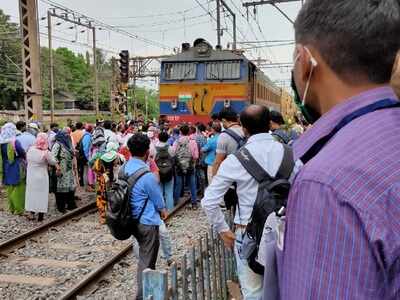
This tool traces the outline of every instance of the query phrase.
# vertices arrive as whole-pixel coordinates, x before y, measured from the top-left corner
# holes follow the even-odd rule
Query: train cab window
[[[206,65],[206,79],[211,80],[235,79],[240,79],[240,61],[219,61],[215,62],[207,62]]]
[[[191,63],[186,62],[184,63],[165,63],[164,68],[164,79],[169,80],[192,80],[196,78],[196,75],[197,63]]]

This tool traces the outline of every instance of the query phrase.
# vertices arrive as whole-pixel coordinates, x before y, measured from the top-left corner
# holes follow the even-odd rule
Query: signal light
[[[129,81],[129,51],[127,50],[122,50],[119,54],[120,58],[119,61],[119,65],[121,82],[124,83],[128,83]]]

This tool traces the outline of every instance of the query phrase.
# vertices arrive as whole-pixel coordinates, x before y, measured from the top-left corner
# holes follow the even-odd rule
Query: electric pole
[[[145,119],[147,123],[148,121],[148,98],[146,92],[146,90],[144,90],[145,106]]]
[[[218,47],[221,46],[221,30],[220,13],[220,0],[216,0],[216,4],[217,20],[217,45]]]
[[[280,3],[296,2],[301,1],[302,6],[304,3],[304,1],[302,0],[262,0],[260,1],[256,1],[243,3],[243,7],[246,7],[247,11],[249,7],[253,7],[255,11],[256,7],[256,6],[263,5],[270,5],[276,8],[287,20],[293,24],[294,24],[294,21],[281,9],[275,4]]]
[[[69,12],[67,9],[57,8],[57,11],[61,11],[63,13],[57,13],[55,8],[52,9],[48,11],[48,19],[49,49],[50,53],[49,60],[52,55],[51,46],[52,35],[51,26],[51,17],[55,17],[74,24],[85,27],[89,30],[92,30],[93,44],[93,64],[94,86],[94,99],[95,105],[96,117],[99,117],[99,102],[98,81],[97,62],[96,39],[96,28],[91,24],[93,23],[89,21],[84,24],[83,19],[77,17]],[[50,63],[50,79],[53,84],[50,84],[50,94],[54,92],[54,68],[53,63]],[[51,101],[53,102],[52,115],[54,114],[54,99]],[[27,0],[19,0],[21,1],[25,1],[32,2]]]
[[[89,25],[92,29],[93,39],[93,59],[94,71],[93,69],[94,75],[95,87],[94,89],[95,107],[96,116],[98,119],[99,115],[99,101],[98,82],[97,62],[96,39],[96,31],[95,27],[92,27],[90,22]]]
[[[236,50],[237,41],[236,34],[237,29],[236,26],[236,16],[234,12],[232,10],[226,3],[224,0],[219,0],[224,8],[230,13],[232,17],[233,29],[233,42],[232,46],[233,50]]]
[[[22,51],[23,73],[23,84],[25,108],[25,118],[27,122],[34,120],[43,121],[42,100],[41,78],[40,69],[40,51],[39,34],[37,18],[37,0],[19,0],[20,18],[20,23],[22,35]]]
[[[49,78],[50,98],[51,118],[51,123],[55,122],[54,121],[54,111],[55,107],[54,98],[54,67],[53,63],[52,42],[52,25],[51,14],[49,10],[47,11],[48,25],[48,39],[49,59],[49,74],[50,74]]]

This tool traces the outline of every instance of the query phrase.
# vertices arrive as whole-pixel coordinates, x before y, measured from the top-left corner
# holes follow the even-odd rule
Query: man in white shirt
[[[112,121],[106,120],[103,124],[104,130],[104,134],[106,141],[106,143],[112,142],[115,143],[119,145],[118,139],[116,134],[111,130],[112,128]]]
[[[209,222],[220,235],[224,243],[227,248],[234,248],[239,279],[244,300],[256,300],[261,299],[263,280],[262,276],[255,273],[249,268],[246,260],[242,260],[238,255],[242,242],[244,232],[252,212],[258,189],[258,184],[254,178],[248,173],[234,155],[229,155],[222,163],[210,186],[206,190],[205,195],[201,203]],[[259,105],[251,105],[242,112],[240,116],[240,121],[248,140],[245,146],[255,159],[265,170],[270,175],[274,177],[278,171],[282,161],[284,152],[283,146],[272,137],[269,133],[270,115],[267,107]],[[238,203],[234,219],[234,234],[231,230],[225,220],[224,215],[219,205],[220,201],[233,183],[237,184]]]

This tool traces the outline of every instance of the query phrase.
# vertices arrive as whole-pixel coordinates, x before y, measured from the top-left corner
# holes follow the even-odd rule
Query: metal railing
[[[223,300],[228,299],[228,281],[237,282],[236,267],[233,251],[225,248],[222,241],[217,234],[210,229],[208,233],[196,242],[177,263],[173,263],[168,270],[145,270],[143,274],[143,299],[150,300],[164,300],[168,299],[177,300],[181,299],[186,300],[190,299],[195,300]]]

